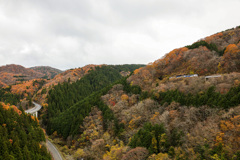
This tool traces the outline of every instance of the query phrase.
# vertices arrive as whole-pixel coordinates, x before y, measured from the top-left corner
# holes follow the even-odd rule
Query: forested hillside
[[[71,69],[57,75],[51,80],[34,79],[7,87],[6,82],[0,84],[6,87],[0,89],[0,100],[5,103],[0,103],[0,132],[1,136],[0,147],[0,159],[15,157],[22,159],[49,159],[46,149],[38,143],[45,139],[42,131],[39,127],[38,120],[25,114],[14,106],[6,105],[8,103],[17,105],[29,102],[28,107],[32,99],[44,105],[39,114],[41,125],[59,148],[67,160],[77,159],[134,160],[145,159],[149,160],[170,159],[179,159],[236,160],[240,159],[240,26],[202,39],[192,44],[172,51],[154,62],[147,65],[88,65],[81,68]],[[51,76],[44,68],[37,68],[42,72]],[[9,73],[3,75],[16,76],[17,73]],[[22,78],[20,74],[14,78]],[[7,67],[12,71],[13,66]],[[16,79],[11,82],[16,83]],[[1,79],[7,79],[6,76]]]
[[[74,83],[65,82],[56,86],[49,91],[48,102],[47,115],[44,116],[44,123],[48,125],[47,132],[51,133],[56,130],[53,128],[58,128],[58,133],[62,135],[66,138],[71,133],[76,133],[78,130],[78,126],[82,121],[85,116],[90,112],[92,106],[86,107],[88,106],[81,107],[82,111],[71,111],[69,111],[77,108],[77,106],[73,107],[76,103],[81,105],[80,103],[84,101],[84,98],[90,97],[87,103],[100,103],[100,96],[102,95],[100,90],[107,86],[111,85],[114,82],[121,79],[122,77],[120,73],[122,71],[132,71],[137,68],[143,65],[118,65],[116,66],[105,66],[97,67],[96,66],[94,70],[90,70],[88,74],[79,80]],[[107,109],[106,106],[102,106],[104,110]],[[62,123],[61,119],[67,119]],[[64,124],[67,124],[67,127],[64,127]],[[77,123],[70,123],[74,121]],[[72,129],[69,128],[73,125]],[[110,112],[109,108],[107,112]],[[59,114],[63,112],[63,114]],[[72,112],[72,114],[68,113]],[[97,100],[97,102],[94,101]]]
[[[196,95],[189,94],[186,96],[182,93],[178,91],[170,91],[152,95],[146,92],[142,92],[139,87],[129,85],[125,79],[116,83],[116,85],[107,87],[99,92],[95,93],[79,102],[58,117],[54,119],[50,123],[54,136],[59,136],[68,137],[66,142],[68,146],[72,146],[70,150],[64,150],[68,153],[73,152],[75,156],[89,158],[96,158],[99,156],[112,159],[117,156],[128,159],[135,154],[146,158],[150,155],[155,159],[166,157],[169,159],[180,157],[195,157],[195,159],[200,159],[214,156],[219,157],[219,153],[224,155],[220,155],[223,159],[228,159],[231,157],[239,157],[238,152],[239,142],[234,140],[239,138],[238,133],[237,135],[240,122],[239,116],[240,112],[239,107],[234,109],[230,106],[234,107],[239,106],[240,87],[234,87],[227,93],[222,95],[214,91],[213,87],[209,88],[207,92]],[[186,152],[183,148],[186,144],[190,150]],[[92,113],[94,109],[94,105],[100,110]],[[225,111],[221,109],[226,107],[232,109]],[[221,147],[223,144],[231,148]],[[214,101],[213,97],[221,99]],[[203,145],[207,145],[207,148],[203,148]],[[203,129],[203,133],[198,131]],[[77,151],[81,151],[80,156]],[[233,139],[229,141],[230,136]],[[234,148],[229,146],[237,146]],[[206,137],[206,142],[203,141]],[[107,152],[108,148],[111,151]],[[94,156],[97,153],[102,153]],[[231,97],[229,100],[225,99]]]
[[[0,88],[0,101],[3,102],[12,104],[17,105],[17,104],[20,100],[20,95],[17,94],[13,94],[10,92],[10,88]]]
[[[40,127],[38,119],[32,116],[25,113],[22,108],[19,110],[15,105],[19,104],[20,100],[23,97],[19,94],[11,94],[11,87],[7,88],[0,88],[0,159],[8,160],[13,159],[25,160],[36,159],[45,159],[43,160],[51,159],[51,157],[44,145],[41,143],[45,141],[45,136],[43,131]]]
[[[58,69],[47,66],[37,66],[29,68],[31,69],[44,74],[45,76],[42,78],[48,79],[52,79],[58,74],[62,73],[64,71],[62,71]]]
[[[48,94],[48,92],[53,86],[64,83],[65,82],[71,83],[75,82],[83,77],[88,74],[90,70],[94,70],[96,66],[97,67],[106,66],[108,65],[87,65],[81,68],[70,69],[64,72],[59,74],[52,79],[47,82],[38,92],[35,98],[35,100],[41,103],[42,103],[46,102],[46,98]],[[118,65],[122,67],[115,67],[116,71],[118,70],[122,76],[125,76],[129,74],[134,70],[141,67],[145,66],[146,65],[137,64],[139,65],[132,64],[134,65],[129,64],[131,65],[126,64],[128,65]]]
[[[25,160],[36,159],[40,159],[47,160],[51,159],[51,157],[47,150],[40,142],[45,141],[45,136],[42,130],[39,125],[38,120],[31,116],[26,114],[22,111],[18,110],[17,107],[13,106],[6,105],[2,102],[0,105],[0,159],[8,160],[13,159]]]
[[[191,45],[173,50],[167,54],[162,58],[155,61],[140,69],[134,71],[134,75],[128,79],[129,83],[141,86],[145,90],[151,90],[154,86],[151,85],[154,83],[156,84],[158,79],[167,79],[172,76],[176,75],[189,74],[207,75],[228,73],[235,72],[240,72],[240,61],[239,63],[240,55],[240,26],[232,29],[224,31],[202,39],[196,42]]]
[[[103,159],[108,160],[147,159],[151,160],[166,159],[240,159],[240,135],[239,131],[240,121],[240,42],[240,28],[237,27],[205,38],[188,46],[174,50],[155,62],[141,68],[134,70],[133,74],[121,79],[119,73],[122,69],[115,72],[116,68],[107,66],[96,67],[80,79],[74,82],[70,79],[53,87],[48,93],[47,102],[43,116],[43,124],[47,126],[47,130],[67,159]],[[184,77],[179,78],[175,76],[183,74],[198,74],[198,77]],[[214,78],[206,78],[205,75],[219,74]]]

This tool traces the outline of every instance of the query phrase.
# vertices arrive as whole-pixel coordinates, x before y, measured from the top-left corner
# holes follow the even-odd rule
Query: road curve
[[[30,113],[31,114],[40,110],[42,107],[41,105],[34,102],[32,103],[36,106],[30,109],[24,111],[27,113]]]
[[[63,160],[60,154],[54,145],[48,140],[46,140],[46,145],[54,160]],[[30,109],[24,111],[27,113],[30,113],[31,114],[40,110],[42,107],[41,105],[34,102],[32,103],[36,106]]]
[[[55,144],[53,144],[48,140],[46,140],[46,144],[48,149],[52,156],[54,160],[63,160],[60,154],[54,145]]]

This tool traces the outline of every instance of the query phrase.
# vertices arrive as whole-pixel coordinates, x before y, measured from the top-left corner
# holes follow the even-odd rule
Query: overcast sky
[[[27,67],[45,65],[55,67],[63,70],[71,68],[81,67],[87,64],[146,64],[160,58],[171,50],[190,44],[200,39],[215,33],[240,25],[240,16],[239,12],[240,0],[135,0],[0,0],[0,66],[8,64],[19,64]]]

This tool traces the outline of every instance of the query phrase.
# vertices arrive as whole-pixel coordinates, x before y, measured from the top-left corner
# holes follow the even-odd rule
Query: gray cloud
[[[27,67],[39,65],[47,65],[63,69],[79,67],[89,64],[104,64],[148,63],[160,58],[166,53],[175,48],[184,46],[204,37],[229,28],[239,25],[240,16],[238,12],[240,1],[236,0],[204,0],[200,1],[194,0],[187,0],[183,1],[175,0],[105,0],[98,1],[92,0],[47,0],[43,1],[33,0],[9,0],[0,2],[0,65],[16,63]]]

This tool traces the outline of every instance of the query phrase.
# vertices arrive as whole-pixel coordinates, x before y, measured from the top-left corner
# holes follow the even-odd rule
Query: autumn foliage
[[[58,83],[62,84],[60,83],[67,82],[69,80],[71,81],[69,82],[74,82],[80,79],[85,75],[89,73],[88,72],[96,67],[96,66],[100,67],[103,65],[87,65],[81,68],[71,69],[57,75],[47,83],[44,87],[49,87],[53,85],[57,85]]]
[[[0,69],[0,80],[1,82],[6,84],[7,85],[11,85],[17,83],[23,83],[21,82],[29,80],[33,79],[36,79],[44,77],[44,74],[33,70],[28,68],[23,67],[23,66],[11,64],[12,65],[1,66]]]
[[[45,146],[42,145],[41,142],[45,141],[45,136],[42,130],[39,125],[35,120],[31,118],[31,116],[21,112],[15,106],[11,106],[7,104],[0,103],[0,155],[0,159],[4,160],[13,159],[51,159],[51,155],[48,152]]]
[[[12,108],[12,109],[20,115],[22,114],[22,110],[21,112],[15,105],[6,104],[2,102],[0,102],[0,106],[1,105],[3,109],[8,110]]]
[[[240,100],[240,72],[240,27],[221,32],[205,38],[185,47],[175,49],[156,61],[136,70],[126,78],[120,79],[131,72],[123,70],[122,66],[89,65],[82,68],[68,70],[56,76],[50,80],[46,80],[42,88],[34,80],[12,86],[11,92],[31,96],[38,90],[35,98],[43,104],[42,116],[46,131],[60,147],[60,149],[68,159],[103,159],[107,160],[134,159],[146,159],[151,160],[166,159],[240,159],[240,153],[240,127]],[[176,77],[184,74],[198,74],[198,77]],[[14,144],[14,139],[7,138],[8,143]],[[10,106],[3,104],[4,110],[9,110]],[[205,76],[218,74],[217,77],[208,78]],[[7,127],[5,122],[1,127]],[[36,119],[31,116],[31,120]]]
[[[15,94],[24,95],[24,97],[31,96],[33,96],[36,91],[38,91],[38,89],[42,87],[42,86],[45,82],[45,80],[39,79],[35,79],[27,81],[26,81],[22,83],[14,85],[12,85],[11,90],[12,93]]]
[[[129,77],[128,82],[132,84],[141,86],[142,88],[147,90],[151,88],[153,83],[157,81],[158,79],[162,80],[169,77],[176,75],[188,74],[209,75],[219,73],[240,72],[240,42],[239,44],[240,36],[240,28],[236,28],[234,29],[218,33],[200,40],[196,42],[191,45],[181,48],[175,49],[156,61],[147,65],[147,66],[137,70],[135,70],[133,76]]]

